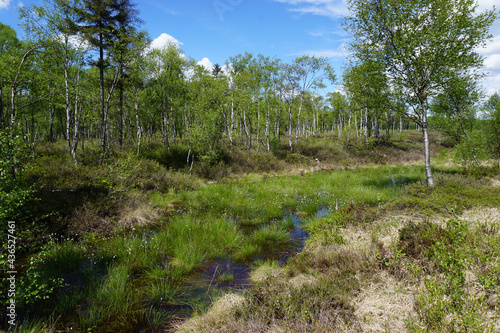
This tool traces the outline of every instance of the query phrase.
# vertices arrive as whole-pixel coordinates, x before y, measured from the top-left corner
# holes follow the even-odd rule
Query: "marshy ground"
[[[214,165],[195,164],[191,174],[181,162],[186,152],[181,144],[170,151],[152,143],[138,156],[126,150],[115,152],[104,166],[88,162],[74,169],[61,144],[47,144],[37,148],[39,152],[27,177],[37,188],[38,200],[32,206],[30,214],[37,217],[33,232],[25,236],[18,298],[19,332],[405,332],[500,332],[500,180],[498,169],[491,167],[466,172],[451,162],[453,151],[443,139],[437,139],[433,144],[436,187],[428,188],[425,184],[419,133],[408,132],[391,144],[367,148],[362,144],[346,147],[333,137],[304,138],[292,154],[283,149],[270,152],[245,151],[229,146],[219,163]],[[92,150],[89,146],[86,158],[92,162]]]

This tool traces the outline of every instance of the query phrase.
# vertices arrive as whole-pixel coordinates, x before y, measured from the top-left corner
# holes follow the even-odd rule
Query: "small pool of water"
[[[303,228],[300,214],[293,213],[289,211],[285,211],[283,215],[283,219],[291,219],[293,223],[293,228],[290,233],[290,241],[285,244],[273,252],[262,253],[256,256],[249,261],[244,263],[237,263],[227,258],[215,260],[207,263],[202,267],[201,272],[185,284],[186,289],[190,296],[189,298],[199,301],[211,301],[210,295],[215,292],[247,289],[253,285],[249,278],[251,271],[251,266],[258,260],[277,260],[279,265],[283,265],[291,257],[302,251],[305,245],[305,241],[309,238],[309,232]],[[316,211],[316,218],[323,218],[329,215],[329,207],[322,207]]]

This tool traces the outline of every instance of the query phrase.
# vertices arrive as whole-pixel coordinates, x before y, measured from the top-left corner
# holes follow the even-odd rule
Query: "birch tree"
[[[308,93],[312,93],[319,89],[327,87],[324,82],[326,79],[332,83],[335,81],[335,76],[333,68],[328,62],[327,57],[318,57],[305,55],[294,59],[292,66],[296,80],[297,92],[300,99],[297,117],[297,126],[295,138],[295,142],[297,143],[297,138],[300,133],[301,121],[301,116],[304,102],[304,98]]]
[[[428,131],[428,107],[429,99],[439,93],[441,79],[448,77],[453,73],[483,66],[483,59],[477,52],[477,48],[485,45],[486,40],[490,38],[489,29],[496,17],[495,11],[491,10],[478,14],[477,10],[478,4],[473,0],[349,0],[350,17],[346,18],[347,26],[354,38],[351,48],[356,57],[362,60],[375,60],[384,64],[387,73],[392,81],[400,85],[408,96],[406,114],[412,117],[422,129],[424,138],[425,166],[428,186],[433,186],[434,182],[431,169],[429,132]]]

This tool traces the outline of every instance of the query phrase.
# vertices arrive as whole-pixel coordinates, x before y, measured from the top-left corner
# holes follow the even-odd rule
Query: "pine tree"
[[[109,61],[105,61],[104,55],[105,51],[112,53],[114,47],[117,54],[123,54],[122,50],[126,48],[129,33],[133,26],[139,23],[138,12],[130,0],[82,0],[78,7],[75,2],[73,8],[77,14],[78,19],[72,25],[74,29],[80,32],[89,43],[98,48],[99,52],[99,56],[96,65],[99,69],[100,89],[100,126],[102,158],[105,156],[107,143],[107,108],[105,107],[104,76],[104,70],[109,65]]]

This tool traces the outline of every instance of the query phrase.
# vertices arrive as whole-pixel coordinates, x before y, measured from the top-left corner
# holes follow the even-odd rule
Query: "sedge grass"
[[[100,324],[109,319],[118,316],[122,318],[129,318],[134,317],[133,314],[138,312],[140,308],[140,300],[133,294],[132,285],[130,279],[130,272],[128,267],[124,265],[117,265],[110,268],[105,280],[94,292],[90,299],[90,305],[86,315],[81,317],[82,326],[90,328],[95,327]]]
[[[10,333],[53,333],[57,332],[55,323],[51,320],[47,321],[43,320],[39,320],[31,321],[26,320],[21,322],[17,322],[15,326],[11,326],[11,330],[7,331]]]
[[[229,216],[236,220],[254,219],[258,217],[264,224],[283,215],[284,210],[301,210],[313,216],[319,207],[332,206],[336,201],[340,207],[346,206],[351,203],[377,205],[387,201],[395,196],[405,184],[421,180],[423,172],[421,167],[379,167],[350,170],[338,170],[309,174],[302,176],[286,176],[258,179],[252,182],[235,182],[223,184],[213,184],[202,187],[197,191],[186,191],[179,193],[177,199],[183,201],[189,211]],[[158,197],[156,202],[161,202]]]
[[[171,253],[175,259],[177,264],[190,268],[200,264],[205,260],[218,257],[222,257],[228,254],[231,249],[235,248],[240,244],[242,236],[235,224],[228,220],[223,218],[215,218],[208,216],[204,218],[199,218],[186,215],[174,219],[164,233],[167,233],[170,240]]]
[[[282,244],[289,240],[290,235],[288,231],[281,228],[280,224],[274,222],[273,224],[262,227],[254,232],[250,237],[250,238],[253,243],[261,245],[264,248],[270,250],[279,248]]]
[[[220,274],[217,279],[219,283],[223,283],[221,284],[228,283],[234,281],[234,276],[232,273],[228,272],[223,272],[225,273]]]

